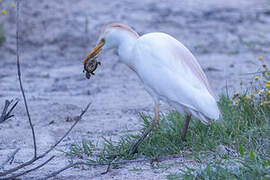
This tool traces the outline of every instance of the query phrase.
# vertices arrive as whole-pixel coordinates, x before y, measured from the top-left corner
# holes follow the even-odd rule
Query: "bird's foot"
[[[179,143],[180,144],[185,143],[183,142],[187,142],[187,140],[185,139],[180,138]]]
[[[127,151],[128,156],[129,155],[133,155],[137,153],[138,153],[137,147],[138,148],[137,144],[135,144],[128,150]]]

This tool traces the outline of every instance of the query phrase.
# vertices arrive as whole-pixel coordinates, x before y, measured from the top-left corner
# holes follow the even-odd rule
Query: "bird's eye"
[[[105,43],[105,39],[103,38],[102,37],[101,42]]]

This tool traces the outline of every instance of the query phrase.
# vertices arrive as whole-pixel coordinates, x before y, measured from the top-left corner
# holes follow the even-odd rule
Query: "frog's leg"
[[[90,79],[91,76],[87,71],[85,75],[87,79]]]

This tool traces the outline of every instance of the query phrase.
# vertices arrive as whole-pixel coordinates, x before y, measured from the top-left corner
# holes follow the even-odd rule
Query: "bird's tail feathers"
[[[219,114],[219,117],[213,117],[215,118],[211,117],[213,118],[207,116],[202,113],[194,111],[193,110],[192,115],[200,120],[203,124],[207,125],[212,121],[216,121],[220,120],[221,116],[221,114]]]

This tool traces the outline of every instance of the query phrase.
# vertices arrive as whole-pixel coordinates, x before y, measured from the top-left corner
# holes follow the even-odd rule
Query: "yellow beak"
[[[84,57],[83,64],[88,60],[88,59],[96,56],[102,49],[102,47],[105,43],[104,39],[102,39],[99,44],[97,44],[94,48],[86,57],[85,59]]]

